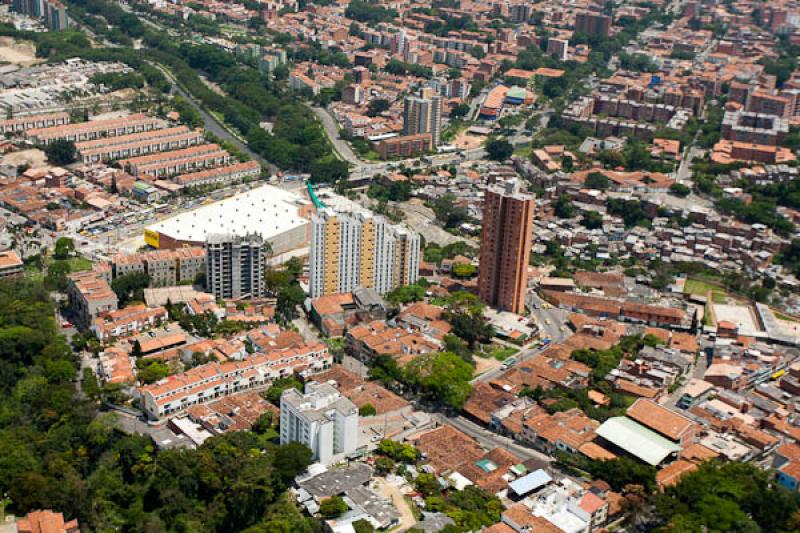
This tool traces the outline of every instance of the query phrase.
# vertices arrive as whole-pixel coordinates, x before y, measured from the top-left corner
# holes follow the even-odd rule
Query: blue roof
[[[519,496],[523,496],[537,489],[542,487],[552,481],[552,478],[544,470],[539,469],[510,483],[509,486],[512,491]]]

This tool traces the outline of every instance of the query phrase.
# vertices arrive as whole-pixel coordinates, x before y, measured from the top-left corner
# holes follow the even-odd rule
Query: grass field
[[[519,350],[515,348],[509,347],[498,347],[490,352],[490,356],[498,360],[503,361],[508,358],[516,354]]]
[[[710,289],[712,292],[712,298],[715,303],[725,303],[729,295],[721,288],[700,280],[689,278],[686,282],[684,288],[684,293],[701,296],[706,296]]]
[[[774,314],[778,319],[786,321],[795,322],[800,322],[800,319],[775,311]]]

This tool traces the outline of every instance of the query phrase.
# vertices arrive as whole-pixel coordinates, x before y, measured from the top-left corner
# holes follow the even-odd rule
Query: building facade
[[[420,242],[419,235],[402,226],[390,224],[384,217],[373,215],[366,211],[358,213],[344,213],[325,208],[312,218],[310,257],[310,289],[312,299],[328,294],[350,292],[359,287],[373,288],[380,294],[384,294],[401,285],[413,284],[418,279],[420,255]]]
[[[535,199],[533,195],[520,193],[518,180],[512,180],[501,186],[496,185],[488,188],[485,193],[478,288],[480,299],[491,307],[520,314],[524,313],[527,282],[527,272],[532,239],[532,232],[535,210]]]
[[[252,234],[243,237],[224,234],[214,234],[209,236],[206,242],[206,276],[208,290],[217,298],[242,298],[263,296],[265,288],[265,272],[266,262],[264,241],[260,236]]]
[[[292,387],[281,395],[280,416],[280,445],[298,441],[312,450],[314,460],[323,464],[328,464],[356,450],[358,446],[358,409],[354,403],[339,393],[331,384],[310,382],[305,386],[305,393],[301,393]]]
[[[404,101],[403,124],[403,134],[407,136],[428,133],[431,135],[431,142],[434,147],[438,146],[440,142],[442,99],[432,88],[428,87],[421,90],[418,96],[408,96]]]

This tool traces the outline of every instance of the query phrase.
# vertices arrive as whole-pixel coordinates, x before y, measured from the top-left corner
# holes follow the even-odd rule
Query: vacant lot
[[[33,43],[28,41],[17,41],[10,37],[0,37],[0,61],[22,66],[28,66],[45,61],[36,57],[35,52],[35,47]]]
[[[685,282],[684,291],[687,294],[706,296],[710,289],[712,292],[712,298],[715,303],[726,303],[728,296],[724,289],[721,288],[700,280],[690,278]]]

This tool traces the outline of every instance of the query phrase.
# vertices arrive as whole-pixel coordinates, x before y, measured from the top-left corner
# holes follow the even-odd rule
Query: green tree
[[[604,190],[608,189],[610,184],[609,180],[606,175],[600,172],[591,172],[586,178],[584,185],[589,189]]]
[[[492,138],[486,143],[485,150],[486,148],[488,158],[497,161],[506,161],[513,153],[513,147],[507,140],[498,138]]]
[[[75,252],[75,245],[73,240],[67,237],[61,237],[56,240],[54,247],[54,251],[53,255],[54,259],[59,260],[65,260],[70,258]]]
[[[366,403],[359,408],[359,415],[362,417],[368,417],[376,415],[377,411],[375,407],[371,403]]]
[[[124,307],[124,305],[131,301],[143,301],[144,297],[144,289],[150,285],[150,277],[147,273],[141,272],[137,272],[119,276],[112,281],[111,286],[118,299],[119,307]]]
[[[471,389],[470,381],[473,374],[473,367],[456,354],[446,352],[425,354],[408,363],[405,369],[406,380],[412,385],[429,397],[455,409],[460,409],[469,396]]]
[[[291,388],[295,388],[299,391],[303,392],[303,384],[293,377],[285,377],[283,378],[279,378],[273,381],[269,389],[263,393],[264,398],[276,406],[280,406],[280,398],[283,392]]]
[[[44,149],[46,155],[48,160],[51,164],[60,166],[72,164],[77,160],[77,152],[74,141],[56,140],[48,144]]]
[[[366,115],[370,117],[375,117],[389,110],[391,106],[390,102],[388,100],[381,98],[370,100],[367,108]]]
[[[335,495],[320,502],[319,511],[324,518],[329,519],[335,518],[340,516],[349,510],[348,506],[340,496]]]

